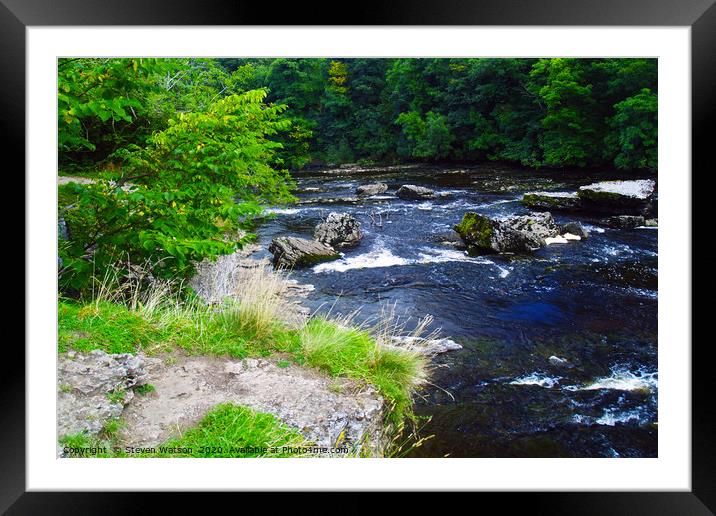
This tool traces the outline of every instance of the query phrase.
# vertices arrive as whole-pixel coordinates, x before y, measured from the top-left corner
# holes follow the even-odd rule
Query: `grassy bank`
[[[375,386],[387,402],[386,424],[390,432],[398,432],[406,421],[412,418],[413,396],[415,389],[426,379],[426,362],[424,357],[415,351],[388,347],[392,335],[398,330],[390,315],[372,326],[355,326],[350,318],[315,317],[298,326],[281,322],[280,315],[284,308],[279,275],[263,267],[258,267],[247,274],[247,281],[241,282],[236,298],[219,306],[210,306],[199,300],[181,298],[170,285],[157,285],[148,289],[123,291],[100,287],[91,301],[60,299],[58,306],[58,350],[60,354],[72,350],[83,352],[100,349],[110,353],[135,353],[140,351],[151,355],[179,350],[190,355],[208,355],[238,358],[259,357],[280,353],[282,359],[319,369],[332,376],[350,378]]]

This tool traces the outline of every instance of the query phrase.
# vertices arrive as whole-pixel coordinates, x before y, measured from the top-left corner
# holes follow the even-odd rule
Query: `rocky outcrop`
[[[324,261],[337,260],[340,256],[332,247],[321,242],[295,237],[278,237],[272,241],[268,249],[273,255],[273,263],[276,268],[291,268],[308,267]]]
[[[530,192],[524,194],[522,201],[524,205],[531,209],[538,210],[555,211],[566,211],[571,212],[581,210],[581,202],[579,197],[576,192]]]
[[[360,223],[353,217],[346,213],[341,213],[331,212],[324,221],[317,225],[314,232],[314,239],[332,247],[349,247],[357,245],[363,236]]]
[[[72,351],[59,357],[58,366],[57,421],[58,438],[83,432],[89,436],[95,436],[100,433],[108,422],[119,417],[134,395],[131,388],[146,383],[148,376],[146,360],[142,355],[120,354],[108,354],[101,350],[94,350],[87,354],[80,354]]]
[[[462,345],[448,338],[429,339],[425,338],[410,336],[393,336],[389,347],[409,350],[423,355],[430,356],[444,353],[451,351],[462,349]]]
[[[604,181],[580,187],[577,193],[584,209],[590,211],[598,213],[614,214],[640,215],[645,211],[650,211],[656,185],[655,180],[646,179],[642,180]]]
[[[600,223],[608,227],[620,229],[632,229],[640,226],[644,226],[646,221],[643,216],[621,215],[606,218],[601,220]]]
[[[248,407],[259,412],[272,414],[284,423],[300,432],[309,441],[321,447],[347,446],[353,452],[363,451],[367,455],[381,455],[384,442],[384,401],[375,388],[353,380],[321,374],[316,370],[296,364],[278,366],[273,360],[251,358],[240,360],[219,357],[191,356],[167,363],[163,363],[152,372],[151,384],[156,388],[149,396],[136,396],[123,413],[124,424],[119,437],[123,445],[136,447],[155,446],[196,425],[206,413],[219,404],[228,403]]]
[[[407,200],[419,200],[432,199],[436,196],[434,191],[428,188],[423,187],[414,185],[403,185],[397,190],[396,194],[399,198]]]
[[[388,185],[384,183],[375,183],[361,186],[356,189],[356,193],[360,196],[364,196],[377,195],[386,192],[388,189]]]
[[[546,239],[559,236],[559,231],[550,213],[546,212],[527,215],[510,217],[505,219],[494,219],[472,212],[467,212],[460,223],[454,227],[469,249],[481,252],[503,253],[510,252],[514,253],[533,251],[547,244]]]

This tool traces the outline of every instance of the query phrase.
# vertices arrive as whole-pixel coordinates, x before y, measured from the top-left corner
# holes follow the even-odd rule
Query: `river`
[[[259,227],[259,241],[265,254],[272,237],[290,235],[311,238],[314,226],[331,211],[349,212],[363,224],[364,239],[340,260],[293,272],[291,277],[316,287],[304,304],[318,312],[347,313],[360,308],[360,318],[373,318],[387,305],[395,304],[396,311],[410,322],[429,313],[443,333],[465,347],[437,357],[431,369],[431,384],[417,399],[416,414],[430,418],[420,433],[435,436],[410,452],[410,457],[653,457],[657,455],[657,254],[658,228],[625,230],[600,227],[595,219],[553,213],[558,224],[577,219],[591,232],[587,240],[547,246],[528,256],[473,256],[439,241],[438,236],[445,233],[469,210],[493,216],[528,213],[518,200],[526,190],[572,190],[595,180],[619,179],[618,174],[587,174],[583,171],[538,172],[492,166],[472,167],[437,167],[409,166],[377,170],[334,169],[310,170],[295,175],[302,204],[274,211],[275,217]],[[403,201],[394,195],[401,184],[418,184],[449,195],[431,201]],[[354,202],[355,187],[379,180],[390,185],[387,193]]]

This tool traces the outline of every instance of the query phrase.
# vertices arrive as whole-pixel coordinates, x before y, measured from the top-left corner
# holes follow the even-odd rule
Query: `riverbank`
[[[400,329],[389,318],[356,328],[349,318],[309,317],[299,300],[310,289],[267,267],[267,263],[247,257],[256,249],[249,246],[241,252],[199,265],[192,283],[198,296],[191,300],[181,299],[169,285],[156,284],[139,292],[104,292],[91,302],[59,301],[59,439],[63,447],[120,450],[115,456],[146,456],[142,450],[179,444],[185,435],[202,431],[213,417],[216,406],[225,411],[242,411],[235,425],[215,427],[211,438],[222,442],[232,434],[235,448],[237,443],[263,448],[277,435],[291,436],[288,442],[313,450],[299,455],[323,454],[332,449],[331,456],[380,456],[397,451],[391,442],[412,419],[413,394],[427,378],[427,359],[409,346],[393,347],[392,334]],[[216,455],[195,450],[175,456],[246,456],[242,448],[226,455],[225,446]],[[263,431],[254,429],[256,417],[262,422]]]

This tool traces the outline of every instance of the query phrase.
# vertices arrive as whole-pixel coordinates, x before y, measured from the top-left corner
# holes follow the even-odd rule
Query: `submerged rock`
[[[388,189],[388,185],[384,183],[375,183],[361,186],[356,189],[356,193],[360,196],[378,195],[387,191]]]
[[[466,245],[459,234],[456,231],[452,230],[445,233],[441,233],[434,236],[432,238],[433,241],[440,243],[444,245],[453,247],[457,249],[466,249]]]
[[[605,181],[580,187],[577,193],[585,210],[602,213],[638,215],[650,208],[656,185],[655,180],[645,180]]]
[[[434,191],[428,188],[423,187],[414,185],[403,185],[397,190],[396,194],[399,198],[409,200],[417,200],[432,199],[436,196]]]
[[[460,223],[454,227],[468,247],[478,251],[502,253],[507,252],[527,252],[532,251],[546,244],[546,239],[558,236],[559,232],[550,212],[536,213],[523,216],[515,216],[504,219],[494,219],[472,212],[467,212]]]
[[[342,197],[314,197],[306,199],[302,199],[298,201],[297,205],[327,204],[357,204],[361,202],[361,201],[358,197],[344,196]]]
[[[456,342],[448,338],[428,339],[419,337],[407,336],[393,336],[389,347],[411,350],[423,355],[434,355],[456,350],[462,349],[462,346]]]
[[[318,241],[333,247],[349,247],[357,245],[363,236],[360,223],[353,217],[346,213],[341,213],[331,212],[325,220],[315,227],[314,238]]]
[[[632,229],[640,226],[644,226],[646,221],[643,216],[622,215],[614,216],[603,219],[600,223],[608,227],[620,229]]]
[[[581,207],[581,202],[579,197],[576,192],[530,192],[523,195],[522,203],[530,209],[541,210],[578,211]]]
[[[268,250],[273,254],[273,263],[276,268],[288,268],[307,267],[321,262],[337,259],[341,256],[331,247],[321,242],[295,237],[280,237],[273,240],[269,246]]]
[[[58,438],[83,432],[89,436],[95,436],[102,431],[107,422],[117,418],[122,414],[125,405],[131,401],[134,395],[131,387],[146,383],[148,375],[145,359],[142,355],[120,354],[108,354],[101,350],[94,350],[87,354],[71,352],[59,357],[58,366],[57,421]]]

